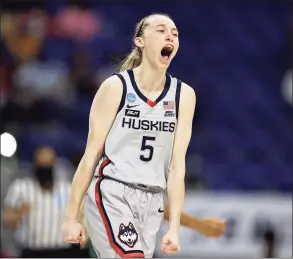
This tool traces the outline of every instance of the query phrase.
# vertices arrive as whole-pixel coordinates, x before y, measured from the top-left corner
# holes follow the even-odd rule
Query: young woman
[[[143,18],[136,27],[134,38],[134,48],[121,67],[120,73],[112,76],[103,82],[94,99],[90,114],[88,139],[84,155],[81,160],[73,180],[70,200],[66,209],[64,222],[62,228],[64,240],[68,242],[84,242],[86,238],[84,229],[77,219],[79,207],[84,196],[84,202],[87,231],[98,256],[104,258],[110,258],[121,257],[125,258],[152,257],[155,248],[156,236],[164,216],[163,194],[166,189],[169,205],[169,229],[162,241],[162,252],[167,253],[176,253],[180,249],[178,236],[180,225],[180,220],[185,190],[184,182],[185,174],[185,157],[192,131],[192,123],[195,107],[196,99],[194,91],[191,87],[166,73],[167,69],[178,50],[179,44],[178,30],[175,24],[167,15],[155,14]]]

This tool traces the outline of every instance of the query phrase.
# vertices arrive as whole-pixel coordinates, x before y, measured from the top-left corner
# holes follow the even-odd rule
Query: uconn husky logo
[[[123,223],[120,224],[118,236],[119,240],[124,244],[131,248],[133,248],[135,245],[138,239],[138,234],[134,227],[132,223],[130,222],[129,224],[125,226]]]

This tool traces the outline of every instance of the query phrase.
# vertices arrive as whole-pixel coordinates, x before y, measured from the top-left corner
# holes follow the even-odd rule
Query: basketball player
[[[163,219],[163,194],[166,189],[169,205],[169,228],[162,241],[162,253],[176,253],[180,249],[178,236],[180,225],[180,219],[185,190],[184,182],[185,174],[185,157],[192,131],[192,124],[196,100],[195,93],[191,87],[166,73],[167,69],[177,52],[179,45],[178,30],[172,20],[166,15],[153,14],[147,17],[137,24],[134,37],[134,49],[122,65],[120,73],[112,76],[103,82],[94,99],[90,113],[87,145],[73,180],[70,200],[65,211],[65,218],[62,228],[64,240],[68,242],[85,242],[85,230],[77,220],[79,208],[85,194],[85,214],[87,230],[98,257],[105,258],[148,258],[153,256],[156,240],[156,235]]]

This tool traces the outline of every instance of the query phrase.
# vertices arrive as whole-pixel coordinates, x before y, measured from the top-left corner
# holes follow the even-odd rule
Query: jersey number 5
[[[147,141],[155,141],[156,138],[155,137],[143,136],[142,140],[141,151],[143,151],[148,150],[149,152],[148,151],[148,156],[142,155],[140,155],[140,159],[143,161],[147,162],[152,160],[153,155],[154,147],[148,144],[147,145]]]

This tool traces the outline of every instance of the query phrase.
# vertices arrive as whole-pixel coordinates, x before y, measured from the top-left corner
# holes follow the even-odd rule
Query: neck
[[[139,88],[151,91],[153,90],[154,91],[162,89],[164,86],[166,78],[166,69],[159,69],[152,66],[148,63],[143,61],[140,66],[134,69],[134,72]]]
[[[53,181],[45,181],[47,182],[43,182],[41,183],[40,181],[40,186],[41,186],[43,190],[50,191],[53,189],[53,184],[54,186]]]

